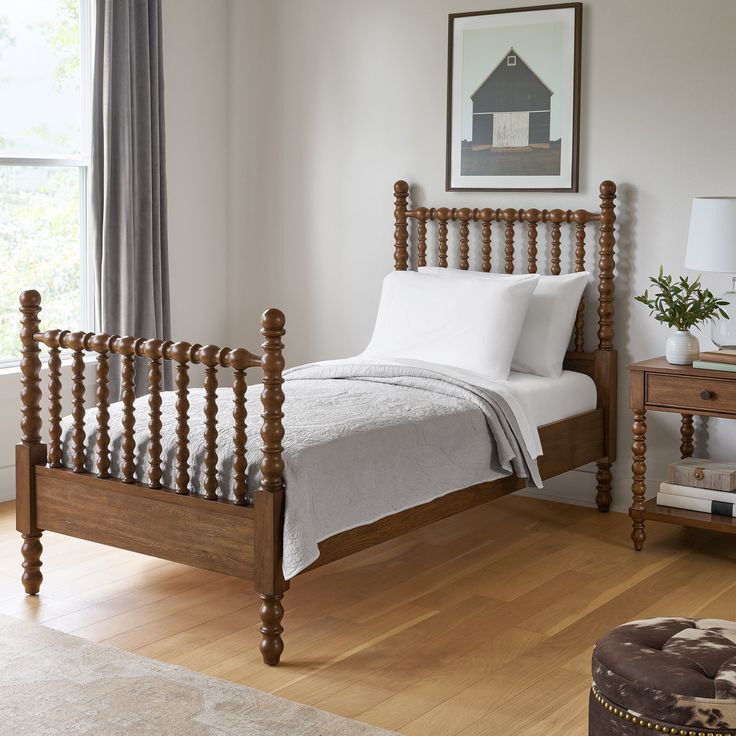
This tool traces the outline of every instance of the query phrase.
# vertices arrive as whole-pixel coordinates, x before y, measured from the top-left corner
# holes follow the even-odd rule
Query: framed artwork
[[[582,2],[455,14],[449,15],[446,190],[521,190],[578,191],[581,27]]]

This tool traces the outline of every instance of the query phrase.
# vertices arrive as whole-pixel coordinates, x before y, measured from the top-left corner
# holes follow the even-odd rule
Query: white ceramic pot
[[[666,359],[670,364],[681,365],[691,365],[694,360],[698,360],[700,355],[699,339],[686,330],[679,330],[667,336],[665,355]]]

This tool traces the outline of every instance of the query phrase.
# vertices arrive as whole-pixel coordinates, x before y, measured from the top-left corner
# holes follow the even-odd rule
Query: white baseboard
[[[0,467],[0,502],[10,501],[15,499],[15,466]]]

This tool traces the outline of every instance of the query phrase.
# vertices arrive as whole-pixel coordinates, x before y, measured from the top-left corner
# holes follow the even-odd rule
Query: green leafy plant
[[[648,288],[643,294],[635,296],[635,300],[649,307],[656,320],[678,330],[687,330],[696,325],[719,318],[730,319],[723,308],[730,302],[715,297],[710,290],[701,288],[700,276],[690,283],[688,277],[681,277],[676,282],[671,275],[664,275],[663,269],[660,265],[658,277],[650,277],[654,293],[650,296]]]

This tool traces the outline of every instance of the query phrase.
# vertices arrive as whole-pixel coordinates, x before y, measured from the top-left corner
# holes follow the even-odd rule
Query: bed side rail
[[[282,393],[284,316],[279,310],[269,309],[262,315],[263,354],[257,355],[247,350],[134,337],[59,330],[39,331],[40,293],[30,289],[20,295],[22,358],[21,362],[22,382],[22,443],[27,446],[42,444],[40,344],[49,348],[48,371],[48,465],[53,468],[62,467],[61,427],[62,409],[62,350],[71,350],[72,442],[72,471],[86,474],[86,459],[94,452],[97,478],[110,478],[110,356],[119,355],[121,364],[122,438],[122,482],[134,484],[136,464],[134,432],[136,358],[147,361],[149,447],[147,454],[148,486],[152,489],[162,489],[162,367],[166,360],[174,365],[176,404],[175,492],[183,496],[191,493],[189,434],[189,367],[198,364],[204,365],[204,498],[218,501],[225,496],[217,477],[218,450],[217,405],[218,369],[232,370],[233,410],[233,474],[232,491],[235,505],[247,505],[247,444],[246,370],[259,367],[263,369],[261,489],[268,490],[282,489]],[[85,435],[85,354],[96,354],[95,385],[97,447],[90,447]]]

